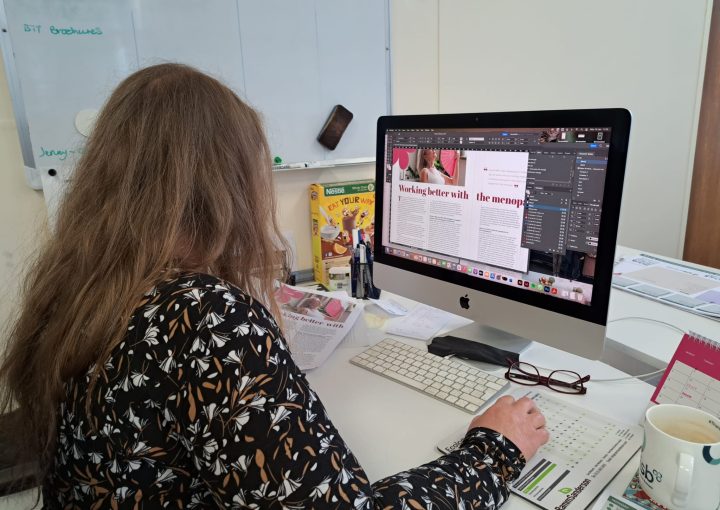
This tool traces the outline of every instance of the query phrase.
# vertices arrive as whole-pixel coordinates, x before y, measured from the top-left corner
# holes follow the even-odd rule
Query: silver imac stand
[[[440,336],[452,336],[472,341],[490,346],[499,349],[515,353],[519,355],[529,347],[532,341],[505,331],[475,322],[450,331],[445,334]]]

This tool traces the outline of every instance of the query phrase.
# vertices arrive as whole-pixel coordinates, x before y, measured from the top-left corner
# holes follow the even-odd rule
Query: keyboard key
[[[484,403],[484,401],[485,400],[474,397],[474,396],[466,394],[462,397],[477,408],[478,407]]]
[[[421,348],[417,348],[398,341],[387,339],[352,358],[351,363],[376,373],[445,402],[464,411],[473,413],[489,399],[493,398],[507,384],[505,380],[454,359],[447,359],[436,356]]]
[[[385,372],[385,376],[407,385],[418,389],[422,389],[426,386],[415,380],[396,373],[390,372]]]
[[[497,392],[498,391],[490,389],[485,392],[483,396],[483,400],[487,400],[486,401],[493,397]]]

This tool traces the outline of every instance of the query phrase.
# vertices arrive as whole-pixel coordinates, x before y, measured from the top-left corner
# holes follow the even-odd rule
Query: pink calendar
[[[676,403],[701,409],[720,418],[720,343],[693,333],[684,335],[677,349],[651,399],[654,403]]]

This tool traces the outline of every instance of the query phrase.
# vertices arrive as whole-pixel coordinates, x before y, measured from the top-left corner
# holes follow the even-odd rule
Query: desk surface
[[[612,321],[625,317],[640,317],[664,321],[686,331],[691,330],[707,337],[720,339],[720,321],[689,313],[675,307],[613,288],[611,294],[608,321],[606,347],[621,350],[652,367],[662,368],[667,365],[675,351],[682,336],[680,333],[662,324],[635,320]],[[615,258],[633,256],[643,252],[618,245]],[[692,266],[685,261],[681,263]],[[669,260],[673,260],[666,257],[660,257]]]
[[[420,465],[440,456],[434,445],[451,434],[468,426],[471,415],[384,378],[350,364],[348,360],[365,349],[361,347],[339,347],[323,366],[309,373],[308,378],[325,405],[331,418],[365,469],[371,481]],[[587,395],[561,395],[548,390],[553,396],[629,423],[640,423],[654,387],[635,379],[627,381],[590,383]],[[601,362],[588,360],[538,344],[534,344],[522,355],[527,361],[545,367],[569,367],[598,379],[624,377],[623,373]],[[635,457],[608,489],[620,494],[637,468],[638,461]],[[517,496],[512,496],[505,509],[537,508]],[[401,339],[412,345],[423,346],[425,342],[409,339]],[[601,508],[608,496],[600,497],[594,508]]]
[[[331,418],[363,466],[372,481],[425,463],[439,456],[435,445],[450,434],[467,426],[471,415],[350,364],[349,359],[365,349],[362,345],[376,343],[386,336],[382,329],[370,328],[360,319],[354,330],[323,366],[309,373],[308,378],[324,403]],[[627,423],[641,423],[654,387],[636,379],[616,382],[590,382],[587,395],[562,395],[546,390],[558,397]],[[661,367],[669,361],[682,335],[665,326],[641,321],[611,322],[608,328],[609,343],[653,366]],[[620,291],[612,290],[609,320],[632,316],[663,320],[685,330],[691,329],[708,336],[720,338],[720,323]],[[589,360],[540,344],[534,343],[523,355],[524,360],[544,367],[569,368],[597,379],[620,378],[626,374],[602,362]],[[590,507],[596,510],[603,508],[609,493],[621,494],[637,468],[639,462],[637,454]],[[513,495],[504,509],[538,508],[518,497]],[[449,330],[468,323],[467,319],[454,316],[445,329]],[[618,256],[633,255],[636,251],[619,247]],[[412,345],[423,346],[425,342],[408,339],[400,339]],[[501,375],[504,370],[477,364]]]
[[[308,373],[308,379],[323,401],[331,418],[364,467],[372,481],[431,460],[439,455],[434,446],[448,435],[469,425],[471,415],[350,364],[349,359],[366,348],[363,344],[377,342],[387,336],[382,330],[369,328],[361,318],[349,336],[322,367]],[[637,379],[619,382],[591,383],[586,396],[564,396],[553,392],[553,396],[629,423],[640,423],[653,388]],[[680,334],[662,325],[638,321],[624,321],[608,324],[608,342],[656,367],[668,362],[680,340]],[[663,320],[686,330],[693,330],[710,337],[720,338],[720,323],[650,300],[614,289],[611,295],[609,319],[634,316]],[[594,378],[623,377],[623,373],[601,362],[591,361],[535,343],[522,357],[528,361],[546,367],[573,367],[576,371],[590,374]],[[591,509],[601,510],[609,493],[621,494],[640,463],[637,454],[598,498]],[[0,508],[29,508],[34,501],[34,494],[24,492],[16,500],[0,499]],[[513,510],[538,508],[518,497],[512,496],[504,509]],[[451,329],[469,323],[466,319],[455,317],[447,327]],[[632,255],[640,252],[619,246],[617,257]],[[412,345],[424,345],[419,341],[401,339]]]

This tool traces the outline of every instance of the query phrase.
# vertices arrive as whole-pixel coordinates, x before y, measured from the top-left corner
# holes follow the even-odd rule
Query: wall
[[[704,63],[702,54],[707,30],[705,11],[708,0],[637,0],[629,4],[623,0],[610,0],[597,9],[588,2],[565,0],[542,4],[528,0],[489,1],[463,0],[392,0],[391,9],[393,111],[400,114],[463,111],[485,111],[592,106],[624,106],[633,109],[634,121],[619,241],[630,246],[672,256],[680,256],[685,224],[698,95]],[[41,197],[24,185],[20,155],[4,78],[0,89],[0,174],[1,178],[0,282],[13,282],[19,252],[33,243],[30,231],[45,214]],[[276,173],[281,228],[293,232],[297,247],[296,268],[311,268],[309,201],[306,191],[310,183],[369,178],[375,173],[373,165]],[[670,135],[673,143],[663,143]]]
[[[391,0],[393,106],[395,113],[432,113],[502,111],[564,108],[625,107],[632,111],[633,119],[618,242],[628,246],[678,258],[682,257],[712,0],[608,0],[601,3],[573,0],[538,2],[534,0]]]
[[[391,2],[391,41],[392,53],[391,78],[393,85],[392,105],[394,114],[434,113],[438,111],[438,89],[436,80],[427,79],[428,73],[432,76],[437,69],[438,46],[436,17],[438,9],[437,0],[405,0]],[[279,205],[279,218],[282,228],[293,232],[297,247],[296,268],[307,269],[313,267],[310,240],[309,185],[315,182],[329,182],[347,180],[373,178],[375,169],[373,165],[364,166],[316,170],[299,170],[275,174]],[[416,36],[418,27],[425,27],[422,39]],[[430,62],[430,68],[423,63]]]
[[[437,71],[437,75],[440,112],[522,110],[568,108],[623,107],[632,111],[633,118],[618,243],[670,256],[682,257],[701,90],[712,0],[607,0],[601,3],[575,0],[540,2],[529,0],[482,1],[472,0],[439,0],[436,24],[440,35]]]
[[[0,59],[0,287],[2,294],[0,301],[0,332],[8,324],[8,320],[16,304],[21,271],[24,263],[46,231],[45,227],[46,211],[42,193],[33,190],[26,184],[20,150],[4,68]],[[0,334],[0,345],[4,340],[6,335]]]

